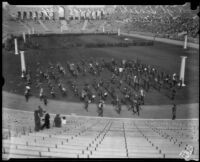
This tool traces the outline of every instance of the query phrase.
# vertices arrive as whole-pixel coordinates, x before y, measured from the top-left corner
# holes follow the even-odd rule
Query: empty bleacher
[[[58,20],[50,20],[46,21],[43,21],[43,22],[45,25],[49,30],[49,32],[54,32],[56,33],[59,32],[57,33],[61,32],[60,25],[60,21]]]
[[[194,137],[196,134],[199,127],[198,121],[188,120],[179,120],[175,121],[167,120],[147,120],[121,119],[111,118],[89,117],[65,115],[67,119],[67,124],[59,128],[52,127],[52,124],[55,114],[50,114],[51,118],[51,128],[38,132],[34,132],[34,125],[33,112],[27,112],[18,110],[4,109],[3,112],[3,134],[8,134],[3,136],[2,154],[4,159],[13,158],[47,158],[51,157],[56,158],[181,158],[179,155],[181,151],[185,150],[188,145],[193,146],[194,150],[190,158],[199,159],[199,151],[198,147],[199,143],[199,139]],[[16,132],[16,128],[18,128],[18,132]],[[182,134],[181,138],[178,137]]]

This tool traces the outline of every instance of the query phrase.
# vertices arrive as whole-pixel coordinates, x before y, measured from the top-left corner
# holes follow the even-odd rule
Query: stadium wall
[[[165,43],[176,45],[183,46],[184,44],[184,42],[182,41],[173,40],[164,38],[159,38],[155,37],[155,38],[151,36],[146,36],[138,34],[120,33],[122,34],[120,35],[129,36],[145,39],[148,40],[152,40],[160,42]],[[199,44],[191,43],[188,42],[188,47],[192,48],[199,49]]]

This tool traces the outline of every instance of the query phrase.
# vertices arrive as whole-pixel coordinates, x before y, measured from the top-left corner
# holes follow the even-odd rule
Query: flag
[[[178,33],[178,36],[182,36],[187,34],[187,31],[182,31],[184,32]]]

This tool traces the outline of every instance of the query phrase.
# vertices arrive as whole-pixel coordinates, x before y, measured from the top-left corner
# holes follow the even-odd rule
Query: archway
[[[39,19],[38,16],[38,12],[36,11],[34,15],[34,19],[36,20]]]
[[[21,12],[20,11],[16,12],[18,13],[18,16],[17,16],[20,20],[21,18]]]
[[[27,19],[27,14],[24,10],[23,15],[23,19]]]
[[[58,7],[58,15],[59,19],[64,19],[65,17],[65,11],[63,7],[59,6]]]
[[[29,13],[29,18],[32,19],[33,19],[33,15],[31,11]]]
[[[40,14],[40,19],[43,20],[44,18],[44,13],[42,11]]]

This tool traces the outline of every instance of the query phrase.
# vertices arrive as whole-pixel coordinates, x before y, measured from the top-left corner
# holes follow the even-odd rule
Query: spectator
[[[65,116],[63,116],[62,119],[62,125],[65,125],[67,121]]]
[[[39,117],[42,117],[43,115],[44,109],[43,111],[42,107],[38,106],[38,113]]]
[[[40,130],[41,126],[40,115],[39,117],[39,112],[40,111],[36,110],[35,109],[34,114],[35,128],[35,130],[36,132]]]
[[[54,126],[57,127],[61,127],[61,124],[62,122],[59,114],[57,114],[54,119]]]
[[[45,126],[48,130],[50,127],[50,117],[49,112],[48,114],[45,110],[44,114],[45,113],[44,123],[42,127],[41,126],[41,130],[45,128]]]

